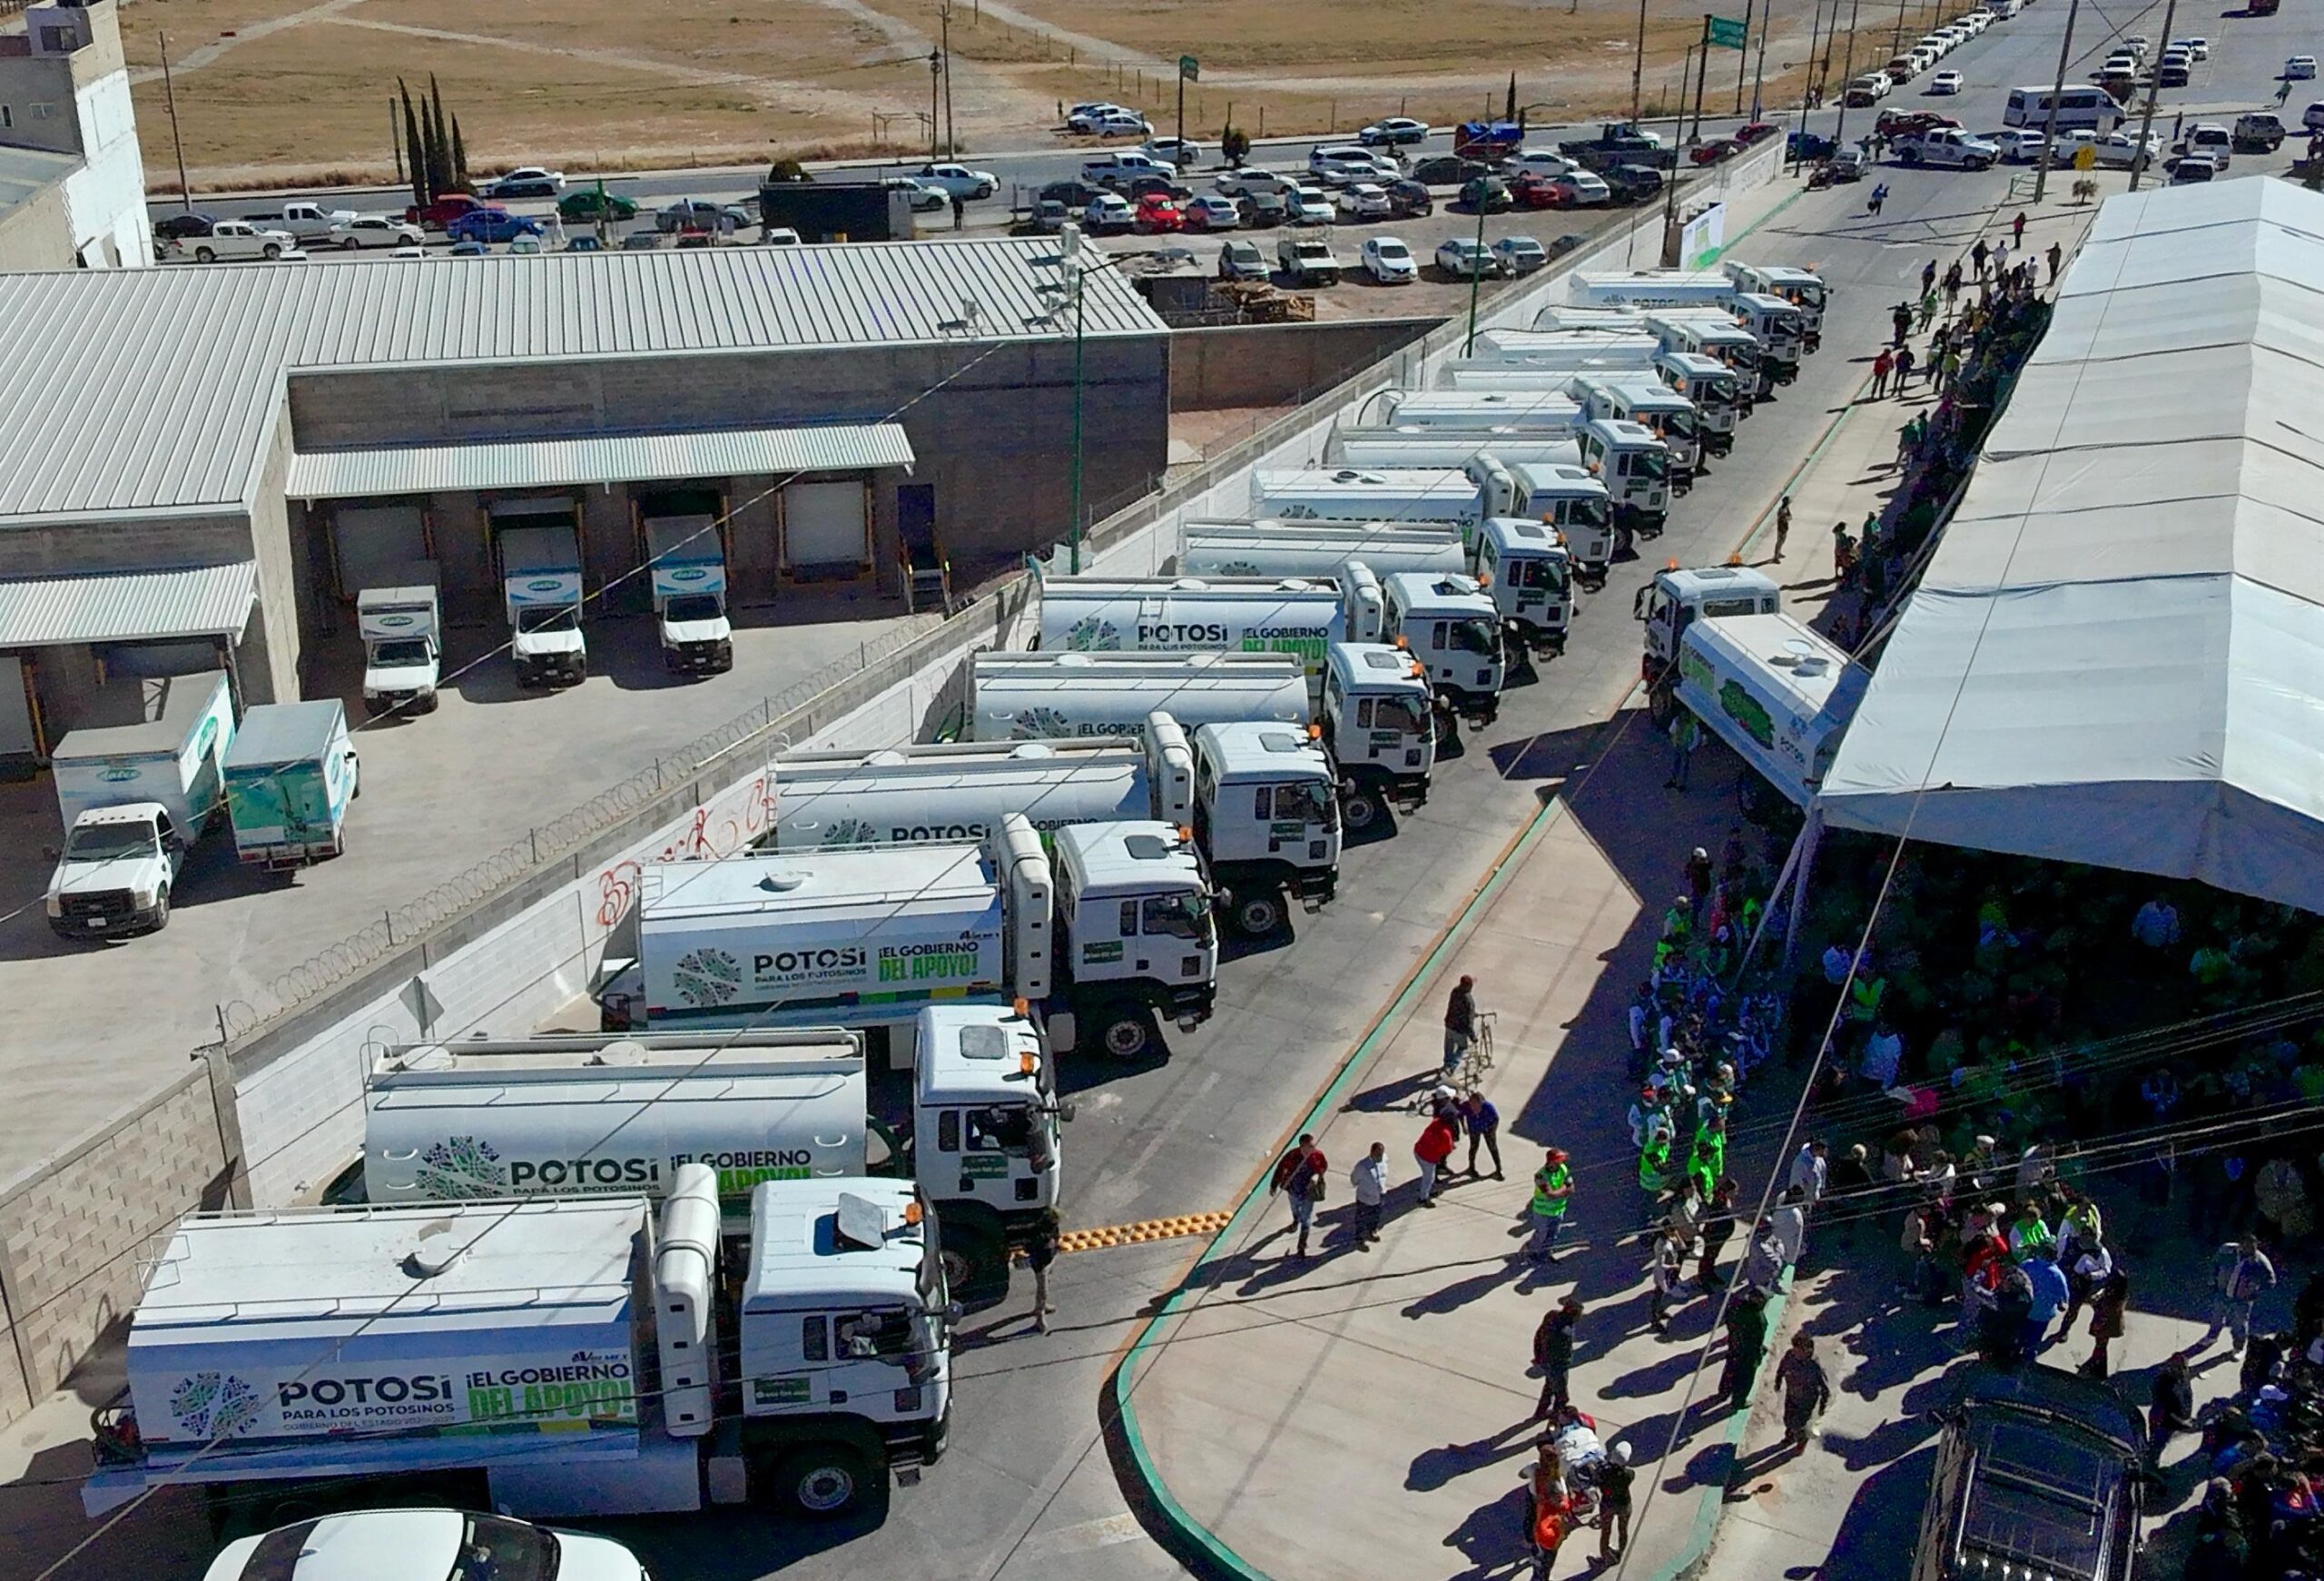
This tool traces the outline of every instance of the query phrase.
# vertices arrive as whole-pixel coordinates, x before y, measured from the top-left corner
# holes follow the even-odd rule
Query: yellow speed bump
[[[1060,1239],[1060,1250],[1067,1252],[1087,1251],[1178,1238],[1212,1235],[1223,1229],[1232,1217],[1231,1210],[1151,1220],[1128,1224],[1065,1231]]]

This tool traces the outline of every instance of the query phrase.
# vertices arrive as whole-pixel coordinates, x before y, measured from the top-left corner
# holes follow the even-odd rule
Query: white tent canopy
[[[1945,844],[2178,876],[2324,913],[2324,196],[2254,177],[2112,199],[2063,283],[2055,319],[2020,380],[1919,588],[1898,622],[1817,805],[1826,824]]]

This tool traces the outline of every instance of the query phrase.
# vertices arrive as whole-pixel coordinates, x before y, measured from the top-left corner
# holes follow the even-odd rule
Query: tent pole
[[[1795,876],[1794,892],[1787,911],[1784,959],[1787,963],[1794,960],[1812,864],[1821,838],[1823,822],[1819,801],[1811,801],[1805,823],[1796,845],[1800,854]]]

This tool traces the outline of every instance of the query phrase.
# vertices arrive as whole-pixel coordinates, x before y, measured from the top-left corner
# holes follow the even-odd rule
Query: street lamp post
[[[2043,202],[2046,189],[2046,178],[2054,149],[2059,102],[2063,95],[2063,74],[2070,58],[2073,31],[2078,14],[2079,0],[2071,0],[2044,124],[2042,156],[2035,165],[2036,180],[2032,200],[2036,206]]]
[[[1477,181],[1475,245],[1479,252],[1469,260],[1472,286],[1468,311],[1467,331],[1462,354],[1464,358],[1472,355],[1477,326],[1482,275],[1486,195],[1485,177],[1480,176]]]
[[[2132,153],[2127,191],[2135,193],[2139,188],[2142,169],[2149,160],[2148,143],[2157,105],[2160,73],[2159,69],[2151,80],[2140,128],[2138,143]],[[2175,21],[2176,0],[2168,1],[2162,36],[2167,48]]]

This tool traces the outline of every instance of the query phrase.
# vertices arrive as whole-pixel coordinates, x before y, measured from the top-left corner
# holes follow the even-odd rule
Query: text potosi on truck
[[[51,928],[65,938],[97,938],[166,926],[177,877],[192,845],[223,816],[223,761],[236,726],[227,675],[212,671],[192,676],[116,682],[95,694],[83,712],[94,722],[66,735],[52,753],[52,772],[65,836],[44,897]]]
[[[758,1182],[874,1173],[862,1034],[833,1027],[686,1033],[578,1034],[396,1047],[380,1052],[365,1080],[364,1195],[377,1205],[626,1191],[664,1198],[685,1163],[713,1168],[731,1234],[747,1231],[749,1200]],[[947,1279],[955,1290],[1007,1283],[1009,1248],[1024,1240],[1041,1213],[1059,1205],[1063,1122],[1072,1112],[1058,1101],[1055,1065],[1032,1020],[1011,1006],[940,1004],[919,1011],[910,1122],[891,1138],[884,1172],[910,1175],[940,1214]]]
[[[935,1219],[908,1181],[850,1178],[763,1181],[753,1190],[744,1260],[729,1261],[714,1171],[694,1163],[680,1168],[658,1219],[644,1195],[193,1215],[181,1221],[155,1261],[128,1327],[126,1404],[101,1414],[84,1508],[102,1515],[159,1486],[194,1486],[232,1494],[239,1510],[262,1526],[309,1505],[318,1485],[395,1478],[399,1488],[526,1517],[635,1515],[769,1501],[807,1517],[832,1517],[884,1498],[891,1469],[936,1460],[950,1428],[950,1310]]]
[[[1121,1059],[1141,1056],[1156,1044],[1157,1013],[1188,1029],[1209,1016],[1215,1001],[1217,951],[1209,884],[1192,841],[1169,825],[1139,820],[1075,825],[1055,831],[1049,849],[1026,818],[1011,813],[988,840],[969,844],[848,847],[647,867],[636,913],[637,959],[606,961],[597,994],[605,1030],[680,1030],[836,1024],[866,1030],[868,1045],[902,1063],[920,1008],[931,1003],[1030,1003],[1042,1009],[1052,1046],[1071,1052],[1087,1042]]]

